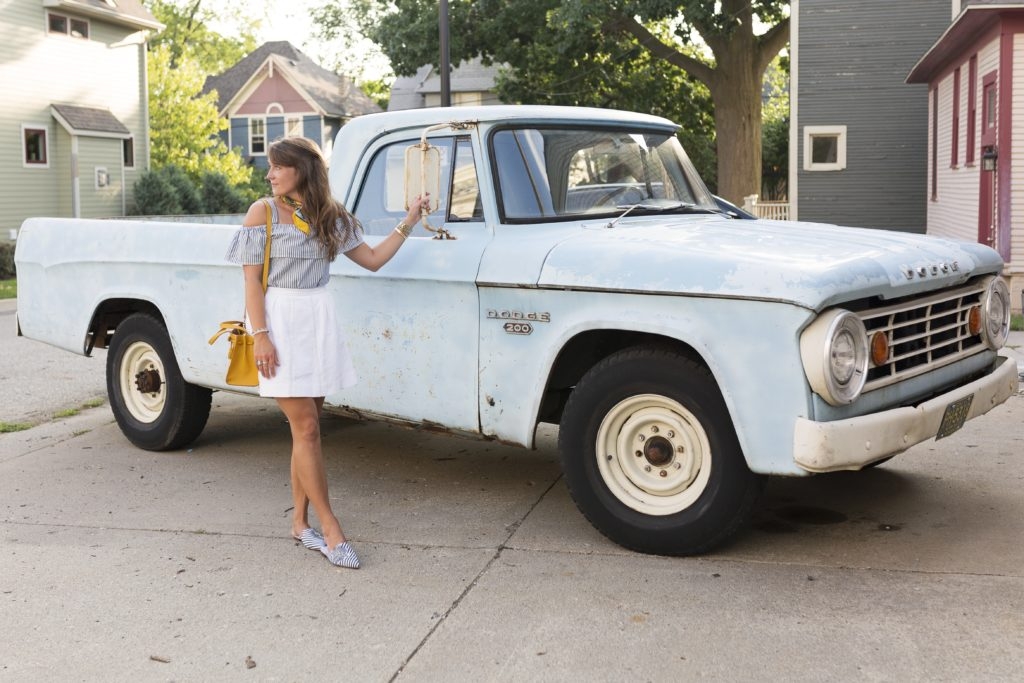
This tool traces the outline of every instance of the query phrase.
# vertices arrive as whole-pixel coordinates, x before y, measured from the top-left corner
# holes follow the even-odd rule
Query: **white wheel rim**
[[[711,474],[712,460],[707,434],[695,416],[678,402],[660,395],[646,394],[630,397],[618,403],[605,416],[598,431],[596,445],[599,471],[604,482],[615,497],[630,508],[648,515],[670,515],[685,509],[694,503],[704,490]]]
[[[143,423],[152,423],[159,417],[163,410],[165,403],[164,379],[165,375],[163,364],[158,354],[150,344],[143,342],[134,342],[128,347],[123,356],[120,365],[119,381],[121,394],[126,408],[133,418]],[[138,378],[141,373],[148,373],[150,378],[159,378],[159,382],[154,391],[141,391]]]

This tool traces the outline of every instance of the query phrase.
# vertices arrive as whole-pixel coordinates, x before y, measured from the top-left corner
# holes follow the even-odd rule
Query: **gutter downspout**
[[[79,135],[71,135],[71,164],[72,218],[81,218],[81,199],[80,188],[79,165]]]

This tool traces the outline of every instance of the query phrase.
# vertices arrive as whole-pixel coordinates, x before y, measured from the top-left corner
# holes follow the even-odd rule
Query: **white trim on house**
[[[98,19],[118,25],[132,27],[138,29],[149,29],[159,31],[164,29],[165,25],[158,21],[130,15],[112,8],[108,9],[77,0],[42,0],[43,7],[50,9],[57,9]]]
[[[280,70],[280,75],[303,99],[307,104],[313,107],[313,113],[323,117],[329,115],[297,80],[288,66],[285,58],[276,54],[270,54],[260,67],[255,70],[249,79],[222,108],[220,115],[229,118],[238,118],[237,110],[249,100],[252,95],[262,82],[268,78],[273,77],[275,66]]]
[[[804,126],[803,131],[803,171],[837,171],[846,169],[847,157],[847,125],[816,125],[814,126]],[[813,144],[814,138],[835,138],[835,162],[815,162],[813,158]]]
[[[90,40],[92,33],[92,28],[90,20],[59,12],[45,11],[44,15],[45,31],[48,36],[62,36],[76,40]],[[64,20],[65,26],[63,31],[54,31],[50,19],[54,17],[59,18]],[[85,25],[85,31],[84,35],[74,35],[72,26],[74,22],[79,22]]]
[[[249,156],[266,156],[268,144],[267,137],[267,121],[266,116],[249,116],[247,128],[248,142],[248,152]],[[253,151],[253,141],[254,137],[253,124],[257,121],[262,122],[262,143],[263,149],[259,152]]]
[[[28,123],[21,123],[21,158],[23,167],[29,169],[50,169],[50,128],[48,124]],[[26,140],[25,136],[26,130],[40,130],[44,132],[43,141],[45,162],[37,162],[31,163],[27,161],[27,155]]]

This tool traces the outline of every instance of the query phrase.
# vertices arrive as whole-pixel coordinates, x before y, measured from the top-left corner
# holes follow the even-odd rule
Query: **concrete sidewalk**
[[[209,427],[189,450],[159,454],[129,447],[104,406],[0,439],[0,681],[210,681],[454,681],[905,680],[1016,681],[1024,667],[1024,468],[1021,449],[1024,396],[1018,396],[943,441],[926,443],[872,471],[770,481],[752,528],[729,547],[700,558],[664,558],[634,554],[606,541],[578,514],[561,481],[552,430],[543,433],[536,451],[334,418],[325,419],[324,438],[334,502],[365,564],[360,571],[336,569],[289,538],[288,428],[269,401],[217,394]]]

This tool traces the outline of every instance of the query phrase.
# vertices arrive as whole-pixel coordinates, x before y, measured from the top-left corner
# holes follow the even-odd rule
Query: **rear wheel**
[[[571,494],[580,510],[597,529],[620,545],[643,552],[670,555],[685,555],[705,552],[733,537],[747,521],[765,480],[748,469],[719,389],[707,368],[671,350],[640,346],[616,353],[592,368],[576,386],[565,408],[559,438],[562,465]]]
[[[109,345],[106,371],[108,398],[119,427],[132,444],[147,450],[171,450],[182,447],[196,439],[205,427],[211,407],[211,390],[183,381],[165,326],[151,315],[138,313],[130,316],[118,325]]]

